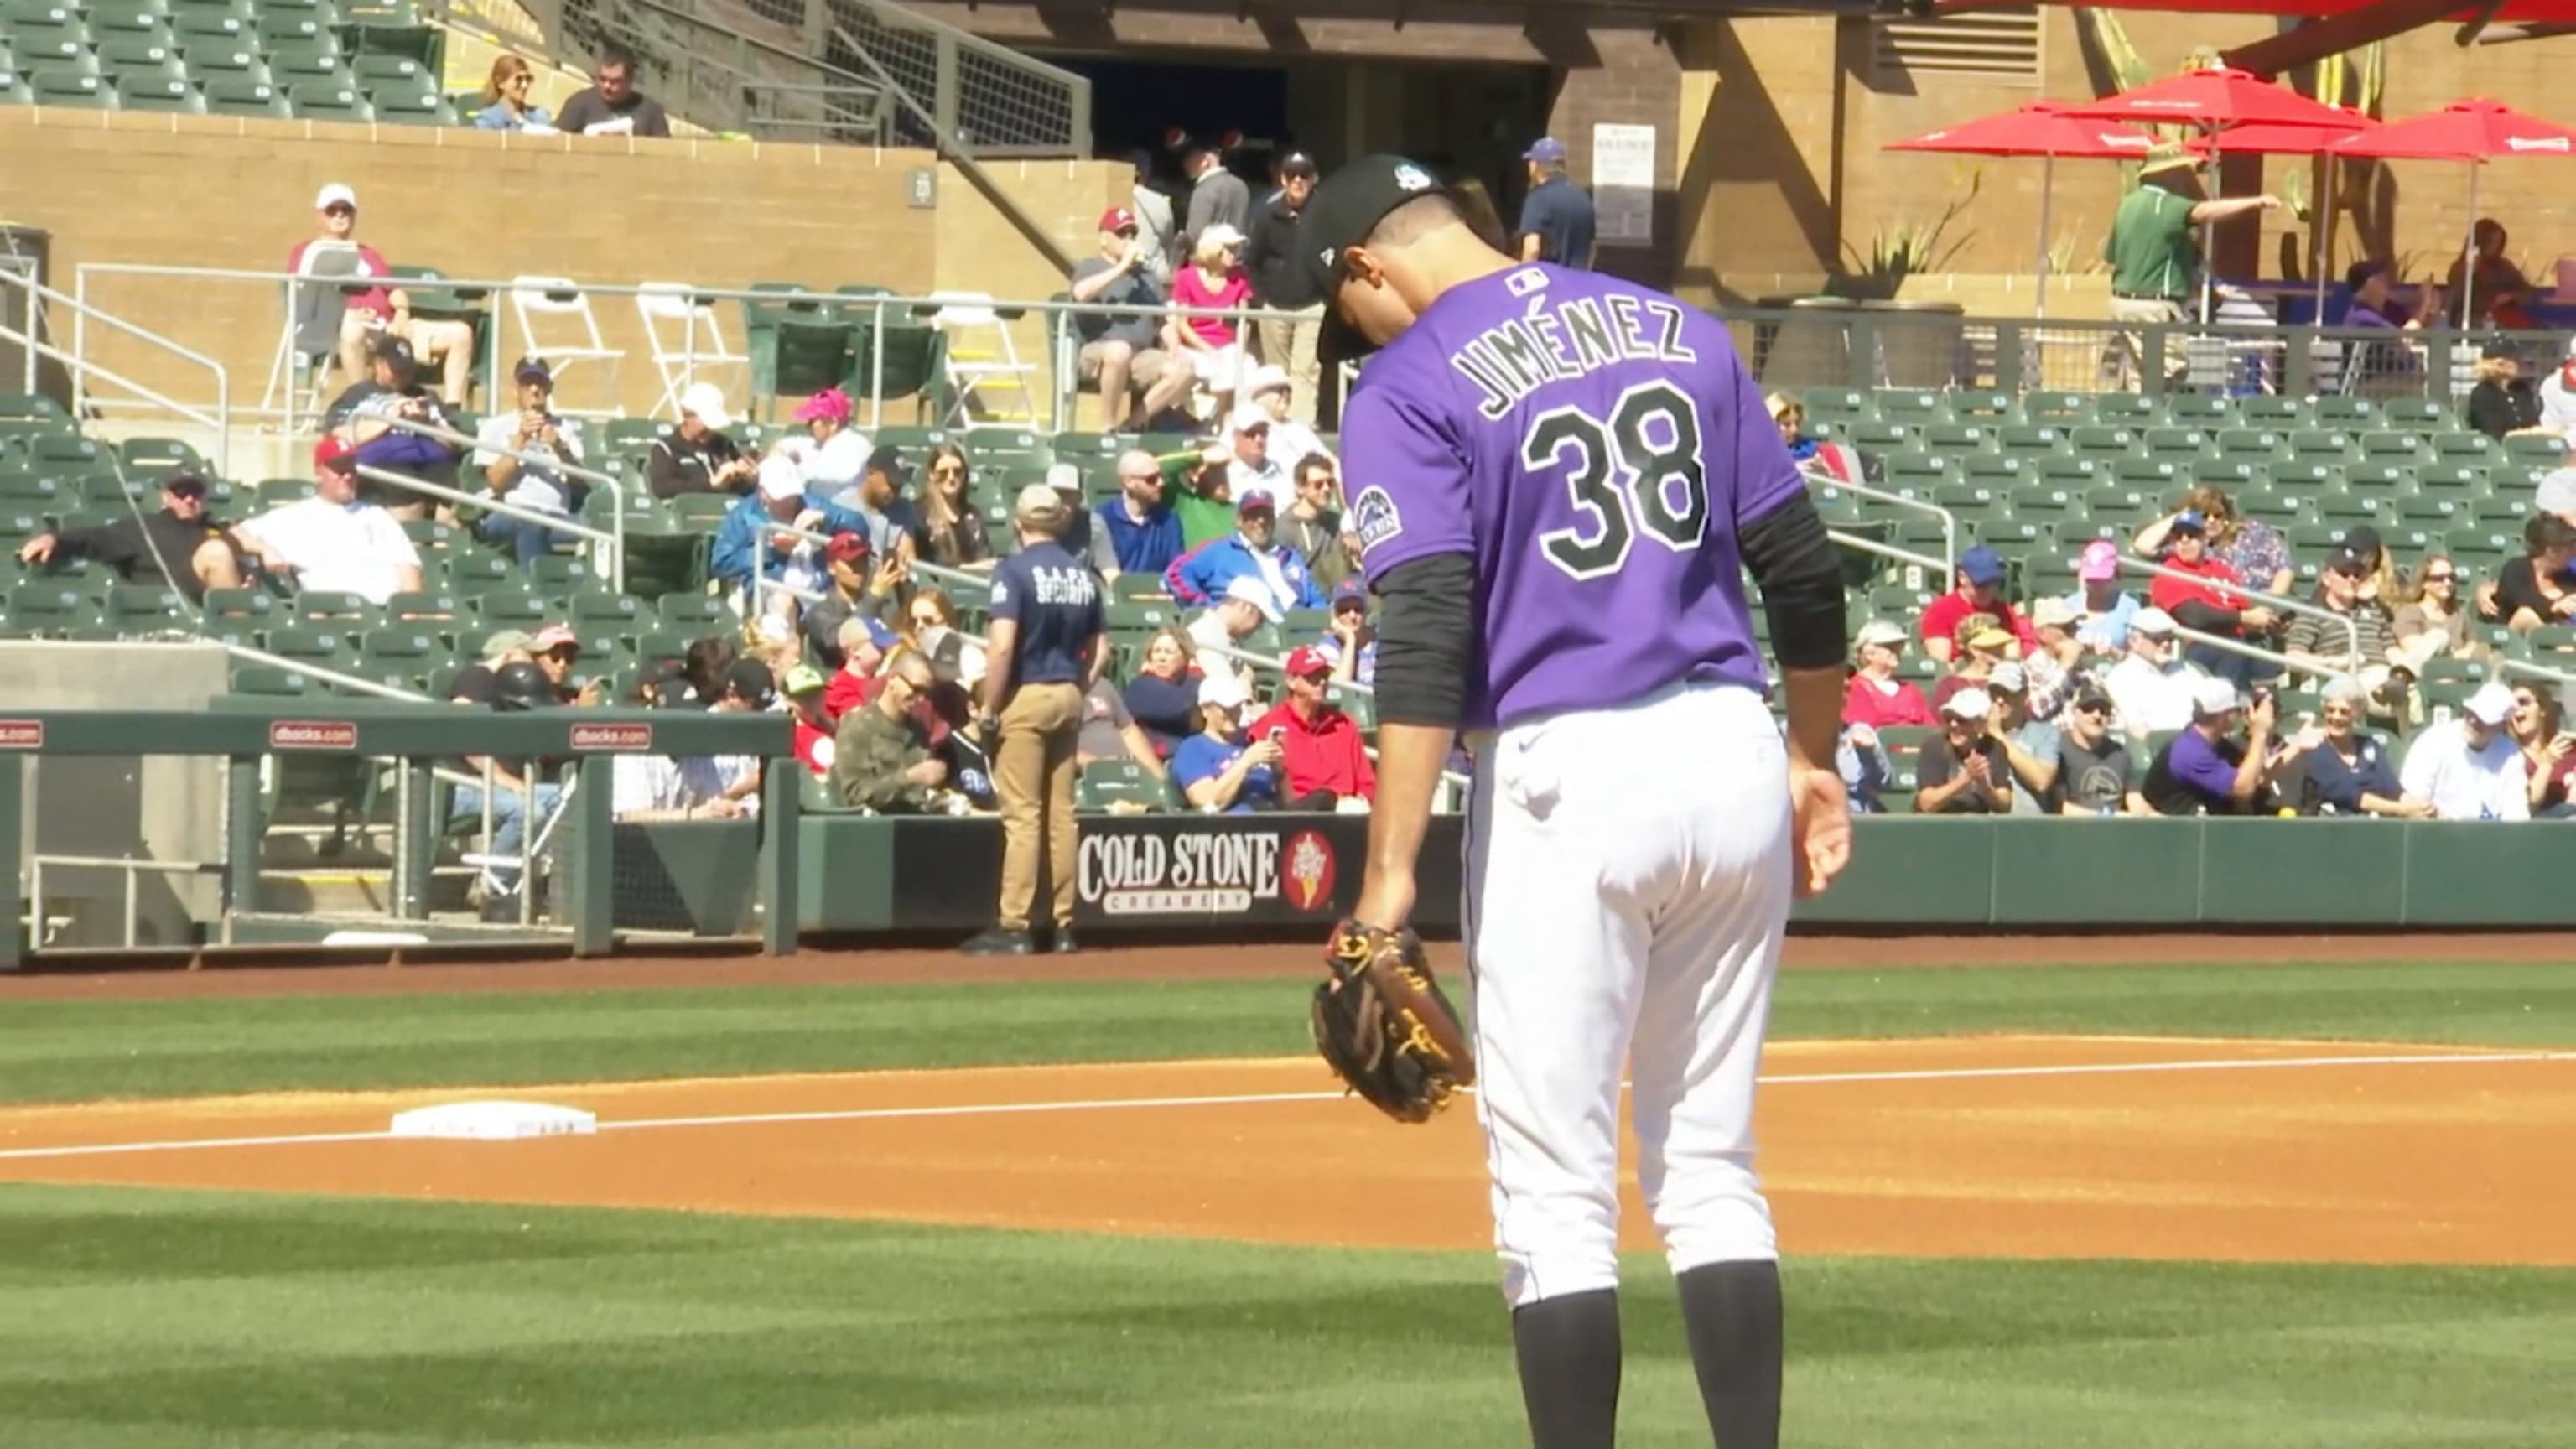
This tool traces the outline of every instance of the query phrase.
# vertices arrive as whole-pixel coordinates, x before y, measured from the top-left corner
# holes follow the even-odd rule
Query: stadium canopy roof
[[[2576,0],[2493,0],[2489,3],[2463,5],[2457,0],[2098,0],[2092,8],[2213,14],[2265,15],[2308,22],[2222,53],[2225,64],[2268,76],[2359,46],[2431,25],[2454,24],[2456,45],[2495,44],[2576,32]],[[1929,0],[1932,14],[1948,14],[2003,7],[2018,0]],[[2038,0],[2045,4],[2073,6],[2078,0]]]

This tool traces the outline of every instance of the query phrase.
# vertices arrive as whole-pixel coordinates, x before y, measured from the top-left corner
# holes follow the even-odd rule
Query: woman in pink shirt
[[[1193,251],[1192,265],[1174,276],[1171,301],[1180,309],[1233,309],[1245,306],[1250,296],[1250,283],[1239,262],[1246,238],[1230,224],[1216,223],[1200,234]],[[1165,325],[1167,346],[1190,359],[1198,377],[1216,397],[1218,418],[1230,416],[1234,406],[1234,395],[1248,367],[1240,342],[1237,321],[1213,317],[1174,315]]]
[[[1936,723],[1931,706],[1916,684],[1896,677],[1907,632],[1902,626],[1886,621],[1874,621],[1863,626],[1855,639],[1859,664],[1848,684],[1842,720],[1845,725],[1866,725],[1874,729],[1888,726],[1929,725]]]

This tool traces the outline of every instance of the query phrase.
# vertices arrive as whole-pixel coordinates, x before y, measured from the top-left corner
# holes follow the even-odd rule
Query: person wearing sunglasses
[[[941,444],[931,450],[925,469],[927,484],[921,507],[926,554],[930,561],[943,567],[981,571],[992,567],[995,556],[982,518],[971,496],[971,472],[964,451],[954,444]]]
[[[1378,650],[1377,632],[1369,622],[1369,595],[1364,581],[1347,578],[1334,587],[1330,619],[1325,636],[1311,647],[1332,665],[1333,682],[1374,685]]]
[[[2566,818],[2576,815],[2576,803],[2571,803],[2571,781],[2576,781],[2576,738],[2565,731],[2563,709],[2549,685],[2540,681],[2513,681],[2513,709],[2505,729],[2521,751],[2529,778],[2530,805],[2535,818]]]
[[[2472,632],[2472,611],[2464,605],[2458,566],[2449,555],[2427,555],[2409,579],[2392,614],[2392,628],[2404,661],[2420,670],[2425,662],[2441,654],[2456,658],[2480,657],[2487,652],[2483,638]]]
[[[2282,647],[2296,672],[2324,678],[2353,673],[2375,694],[2381,694],[2393,667],[2404,665],[2407,658],[2398,645],[2392,618],[2385,605],[2364,593],[2373,572],[2373,559],[2347,541],[2328,558],[2310,602],[2335,617],[2327,618],[2307,613],[2291,616]]]
[[[2063,790],[2057,813],[2069,816],[2153,815],[2138,787],[2138,770],[2126,740],[2114,729],[2114,704],[2107,693],[2089,685],[2079,693],[2064,716],[2060,738],[2058,778]]]

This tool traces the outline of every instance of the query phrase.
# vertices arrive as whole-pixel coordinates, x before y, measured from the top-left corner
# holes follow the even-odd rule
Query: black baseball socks
[[[1718,1449],[1777,1449],[1780,1422],[1784,1315],[1778,1264],[1767,1260],[1707,1264],[1684,1272],[1677,1278],[1686,1333],[1704,1405]]]
[[[1517,1364],[1535,1449],[1612,1449],[1621,1376],[1621,1336],[1616,1290],[1602,1289],[1543,1299],[1517,1308],[1511,1317]]]

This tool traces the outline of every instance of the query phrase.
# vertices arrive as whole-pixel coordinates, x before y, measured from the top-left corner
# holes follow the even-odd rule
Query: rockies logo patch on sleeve
[[[1399,511],[1388,493],[1382,487],[1372,486],[1361,491],[1351,505],[1351,526],[1365,552],[1401,534],[1402,524]]]

